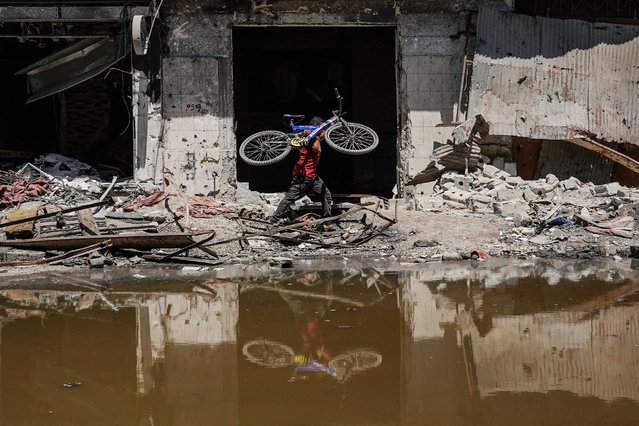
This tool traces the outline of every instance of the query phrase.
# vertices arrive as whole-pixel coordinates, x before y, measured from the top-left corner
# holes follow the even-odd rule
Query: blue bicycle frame
[[[318,126],[310,125],[296,125],[291,121],[290,125],[291,129],[295,132],[299,132],[307,130],[312,131],[306,138],[308,142],[312,140],[336,121],[336,118],[332,118],[327,120]]]

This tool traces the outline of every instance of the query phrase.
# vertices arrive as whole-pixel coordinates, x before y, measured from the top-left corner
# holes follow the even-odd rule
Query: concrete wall
[[[447,2],[447,6],[435,1],[412,1],[393,6],[389,2],[379,1],[337,2],[327,10],[314,2],[289,1],[257,7],[237,6],[235,11],[224,2],[198,0],[189,2],[179,1],[165,3],[165,43],[162,62],[163,95],[158,103],[136,102],[138,109],[148,117],[147,139],[136,141],[137,179],[164,182],[169,190],[233,200],[236,186],[236,140],[233,127],[232,64],[232,25],[364,25],[387,24],[398,25],[399,81],[398,94],[400,142],[398,163],[400,180],[404,181],[425,167],[432,152],[434,141],[444,141],[455,121],[464,53],[470,47],[466,29],[468,17],[479,1]],[[137,90],[138,100],[145,97]],[[143,119],[138,116],[138,128]],[[157,115],[161,106],[161,120]]]
[[[454,124],[458,102],[463,59],[467,41],[465,35],[459,35],[465,31],[467,18],[466,14],[449,14],[437,13],[404,15],[398,17],[400,36],[399,44],[401,61],[400,84],[401,89],[399,99],[402,111],[402,144],[400,154],[400,169],[405,179],[424,169],[430,161],[435,140],[444,144]]]

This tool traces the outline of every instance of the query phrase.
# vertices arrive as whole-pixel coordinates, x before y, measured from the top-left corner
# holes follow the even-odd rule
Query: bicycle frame
[[[337,89],[335,89],[336,97],[338,101],[338,110],[332,110],[333,116],[318,126],[312,125],[298,125],[294,122],[293,118],[290,119],[289,126],[293,132],[302,132],[307,130],[311,131],[309,135],[306,136],[307,141],[311,141],[315,138],[321,133],[337,121],[345,114],[342,110],[342,97],[339,93]],[[297,116],[301,119],[303,119],[303,116]],[[287,114],[283,117],[286,118]]]

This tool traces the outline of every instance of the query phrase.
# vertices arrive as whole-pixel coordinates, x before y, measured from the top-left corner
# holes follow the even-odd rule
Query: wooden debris
[[[69,251],[61,255],[43,259],[32,261],[1,262],[0,267],[9,266],[26,266],[46,264],[54,264],[62,261],[89,254],[112,246],[110,240],[106,240],[75,250]]]
[[[37,215],[37,209],[13,209],[7,216],[7,220],[11,222],[19,222],[9,226],[5,229],[5,233],[8,239],[20,239],[33,238],[35,227],[35,218]]]
[[[57,216],[57,215],[72,212],[74,212],[102,205],[107,204],[107,201],[96,201],[76,206],[59,210],[43,213],[31,218],[24,218],[0,223],[0,228],[6,228],[6,227],[45,218]]]
[[[82,235],[100,235],[100,231],[98,227],[97,223],[93,215],[90,211],[86,210],[81,210],[76,213]]]
[[[22,240],[0,241],[0,247],[10,247],[27,250],[59,250],[63,251],[76,249],[105,241],[110,240],[113,248],[129,248],[142,249],[165,248],[182,248],[194,243],[191,237],[195,234],[181,233],[169,233],[161,234],[139,233],[131,233],[129,234],[88,236],[44,238],[39,238],[27,240]]]

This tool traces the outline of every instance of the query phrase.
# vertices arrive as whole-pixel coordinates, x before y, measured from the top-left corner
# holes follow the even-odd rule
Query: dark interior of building
[[[56,153],[71,157],[89,164],[108,177],[113,175],[130,176],[132,172],[132,136],[131,77],[129,73],[110,70],[61,92],[26,104],[29,95],[26,75],[14,75],[19,70],[74,42],[73,41],[44,39],[22,40],[5,38],[0,41],[0,92],[4,94],[0,107],[0,168],[11,169],[46,153]],[[131,70],[129,56],[113,67],[123,70]]]
[[[389,197],[396,182],[396,152],[397,130],[395,57],[395,27],[356,28],[351,27],[308,28],[294,27],[235,27],[233,33],[234,102],[237,144],[253,133],[263,130],[287,131],[282,119],[283,114],[303,114],[309,119],[317,115],[327,120],[337,105],[333,89],[338,88],[343,97],[347,120],[363,124],[374,129],[380,137],[379,146],[371,153],[359,156],[341,154],[324,144],[319,174],[333,192],[339,194],[371,194]],[[293,152],[282,161],[265,167],[249,166],[238,157],[237,171],[238,181],[249,182],[250,189],[263,192],[287,191],[297,154]]]

